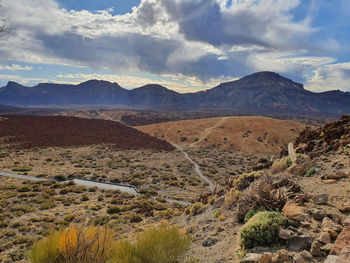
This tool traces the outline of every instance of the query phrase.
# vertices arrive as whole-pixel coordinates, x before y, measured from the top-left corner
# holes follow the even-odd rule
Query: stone
[[[289,230],[284,229],[280,229],[279,232],[278,236],[280,239],[287,240],[291,238],[292,236],[292,232]]]
[[[299,221],[299,222],[304,220],[306,216],[304,212],[305,208],[293,202],[287,202],[283,208],[282,210],[283,216],[294,221]]]
[[[348,217],[347,218],[344,223],[344,226],[350,226],[350,216]]]
[[[267,252],[263,254],[259,261],[259,263],[272,263],[273,256],[272,253],[269,253]]]
[[[312,260],[313,258],[312,254],[308,251],[305,250],[300,253],[300,254],[304,259],[308,260]]]
[[[312,197],[312,201],[316,204],[319,205],[327,204],[328,202],[328,194],[318,194],[320,195],[316,195]]]
[[[324,210],[320,209],[315,209],[311,211],[313,218],[318,221],[322,221],[326,216],[326,212]]]
[[[322,232],[317,239],[319,241],[322,243],[326,244],[331,242],[331,237],[329,233],[330,232]]]
[[[207,239],[203,241],[202,245],[205,247],[210,247],[214,246],[217,242],[217,240],[210,237],[208,238]]]
[[[311,245],[312,241],[312,239],[310,236],[306,235],[301,235],[299,236],[294,236],[290,238],[290,239],[286,241],[286,248],[291,251],[296,252],[297,252],[309,249]]]
[[[330,254],[324,262],[325,263],[336,263],[338,259],[338,256],[331,255]]]
[[[333,179],[328,179],[330,180],[324,180],[323,183],[326,184],[333,184],[337,182],[337,181]]]
[[[312,255],[316,257],[321,256],[321,246],[322,246],[320,242],[316,240],[312,243],[311,248],[311,250],[310,251]]]
[[[336,240],[334,244],[334,246],[330,253],[332,255],[340,255],[341,250],[345,247],[348,246],[350,246],[350,226],[346,225]]]
[[[325,228],[329,228],[335,231],[340,232],[342,230],[342,226],[338,224],[332,220],[328,217],[325,217],[322,222],[322,227]]]
[[[327,252],[328,255],[329,253],[333,248],[334,246],[334,244],[329,243],[321,247],[321,251],[323,251]]]
[[[249,253],[242,259],[241,259],[240,263],[259,263],[259,261],[262,257],[262,254],[254,253]]]
[[[273,262],[276,263],[281,263],[291,261],[291,256],[290,256],[288,251],[284,249],[280,250],[279,250],[273,258]]]
[[[303,257],[299,254],[295,255],[293,259],[293,263],[305,263],[305,261]]]

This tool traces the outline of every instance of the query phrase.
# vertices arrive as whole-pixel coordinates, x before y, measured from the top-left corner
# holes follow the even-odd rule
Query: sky
[[[274,71],[297,82],[303,83],[306,89],[318,92],[336,89],[350,92],[350,0],[345,0],[1,0],[0,18],[6,21],[7,31],[0,39],[0,86],[5,86],[9,80],[30,86],[45,82],[77,84],[91,79],[99,79],[115,82],[126,88],[135,88],[153,82],[182,93],[198,91],[260,71]]]

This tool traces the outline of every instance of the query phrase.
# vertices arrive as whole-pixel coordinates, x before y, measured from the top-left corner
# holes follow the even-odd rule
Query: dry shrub
[[[57,232],[38,242],[33,247],[31,253],[31,263],[70,263],[72,262],[77,263],[103,263],[108,261],[112,254],[114,243],[114,234],[108,227],[87,227],[73,226],[63,231]]]
[[[277,186],[272,178],[268,176],[264,176],[252,183],[251,182],[250,188],[245,191],[242,195],[238,202],[237,216],[240,221],[244,220],[245,216],[250,209],[261,209],[271,211],[281,210],[286,202],[287,200],[287,194],[285,189]]]

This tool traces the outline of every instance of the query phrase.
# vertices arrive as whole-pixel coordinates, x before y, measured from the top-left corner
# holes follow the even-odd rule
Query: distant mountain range
[[[26,87],[11,81],[4,87],[0,89],[0,104],[14,106],[30,107],[41,106],[94,105],[109,106],[123,106],[131,108],[164,109],[229,109],[241,111],[268,113],[308,114],[329,113],[343,114],[350,113],[350,93],[337,90],[319,93],[315,93],[304,89],[303,85],[272,72],[258,72],[235,81],[223,83],[209,90],[193,93],[181,94],[159,85],[152,84],[130,90],[124,89],[117,84],[105,81],[92,80],[76,85],[51,84],[45,83],[32,87]]]

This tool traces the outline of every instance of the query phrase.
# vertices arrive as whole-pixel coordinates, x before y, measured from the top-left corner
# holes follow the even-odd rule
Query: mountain
[[[10,81],[7,86],[0,88],[0,104],[15,106],[51,106],[74,105],[100,105],[123,106],[135,108],[162,109],[230,109],[234,110],[267,113],[309,114],[326,113],[334,113],[339,114],[350,113],[350,94],[339,90],[316,93],[306,90],[302,84],[294,82],[273,72],[259,72],[234,81],[223,83],[209,90],[193,93],[181,94],[159,85],[153,84],[130,90],[124,89],[117,84],[104,81],[91,80],[78,85],[42,84],[32,87],[26,87]]]

